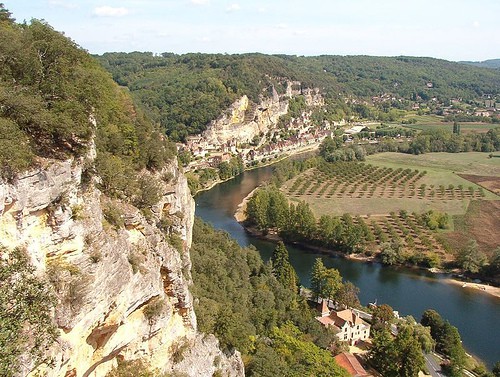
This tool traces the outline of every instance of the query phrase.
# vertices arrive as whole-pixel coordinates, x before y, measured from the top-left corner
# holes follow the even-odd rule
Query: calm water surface
[[[319,255],[300,249],[288,246],[291,261],[297,272],[303,285],[309,286],[309,274],[315,259],[321,256],[325,265],[339,270],[344,279],[349,280],[361,289],[359,298],[364,306],[370,302],[387,303],[404,315],[411,315],[418,320],[426,309],[431,308],[437,311],[459,329],[465,346],[469,352],[479,357],[491,368],[494,363],[500,360],[500,299],[445,283],[442,276],[436,276],[426,272],[399,268],[383,267],[379,264],[350,261],[340,258]],[[273,243],[251,237],[233,217],[238,205],[248,193],[272,175],[272,167],[266,167],[249,171],[234,179],[219,185],[208,191],[200,193],[196,198],[196,215],[215,227],[226,231],[242,246],[255,245],[264,260],[269,259],[275,246]]]

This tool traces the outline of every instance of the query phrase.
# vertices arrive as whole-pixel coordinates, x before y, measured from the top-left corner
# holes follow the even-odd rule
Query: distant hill
[[[500,68],[500,59],[489,59],[491,60],[479,61],[462,61],[459,63],[470,65],[477,66],[475,67],[490,68],[496,69]]]
[[[309,57],[284,55],[244,54],[234,55],[193,53],[181,55],[166,53],[159,55],[148,53],[135,52],[131,53],[107,53],[96,57],[119,84],[128,87],[133,97],[141,104],[148,115],[163,127],[174,140],[182,139],[187,135],[202,132],[210,121],[217,118],[231,103],[244,94],[257,104],[259,96],[269,94],[271,85],[281,94],[285,89],[284,80],[300,81],[303,87],[319,87],[330,103],[335,102],[338,106],[345,105],[345,98],[369,100],[373,97],[382,95],[410,101],[421,99],[425,101],[436,98],[443,103],[457,97],[467,102],[480,98],[485,94],[494,95],[500,94],[500,70],[490,70],[440,59],[402,56],[395,57],[347,56],[321,56]]]

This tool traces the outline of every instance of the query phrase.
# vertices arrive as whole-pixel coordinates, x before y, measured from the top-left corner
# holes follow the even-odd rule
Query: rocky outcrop
[[[26,249],[40,274],[44,273],[53,285],[58,297],[58,303],[54,313],[55,321],[60,331],[59,339],[50,351],[55,365],[40,367],[33,372],[33,365],[24,365],[19,375],[34,375],[40,372],[49,376],[103,376],[116,365],[117,359],[132,360],[141,359],[149,368],[164,372],[176,370],[191,376],[211,376],[217,365],[229,376],[241,376],[243,368],[238,353],[227,357],[218,347],[217,341],[209,336],[205,338],[198,333],[192,298],[189,290],[191,265],[189,251],[194,214],[194,204],[185,179],[174,162],[153,177],[161,183],[162,196],[147,218],[132,205],[105,197],[93,184],[82,179],[83,160],[43,161],[41,167],[21,175],[13,182],[0,182],[0,245],[8,249],[20,246]],[[180,341],[194,346],[188,353],[189,367],[173,356]],[[177,243],[169,242],[168,235],[177,239]]]
[[[318,88],[302,88],[300,82],[292,81],[286,82],[286,91],[281,97],[272,86],[270,96],[260,98],[262,99],[258,104],[252,103],[246,95],[243,96],[232,104],[222,116],[212,122],[202,136],[207,144],[219,147],[226,144],[238,143],[250,143],[257,136],[261,137],[272,133],[276,128],[279,118],[288,113],[289,99],[299,95],[303,95],[307,106],[311,108],[324,105],[324,98]],[[303,122],[307,123],[311,110],[303,115]],[[302,120],[297,119],[298,123]]]
[[[245,94],[242,98],[237,101],[218,119],[212,122],[203,134],[203,138],[210,144],[218,146],[225,144],[229,141],[236,140],[241,143],[250,143],[255,136],[266,134],[270,129],[276,125],[280,116],[286,114],[288,110],[288,101],[282,101],[276,96],[263,100],[258,104],[252,104]]]

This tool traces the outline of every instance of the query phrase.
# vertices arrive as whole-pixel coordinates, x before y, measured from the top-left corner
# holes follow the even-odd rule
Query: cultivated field
[[[285,183],[281,189],[292,202],[306,200],[318,219],[321,215],[342,216],[345,212],[355,216],[355,222],[365,223],[374,239],[374,244],[396,239],[406,248],[418,253],[424,250],[433,250],[445,260],[444,248],[434,239],[434,233],[421,218],[421,214],[430,210],[460,217],[465,215],[471,201],[478,203],[494,202],[493,208],[500,204],[500,197],[493,193],[495,185],[500,179],[500,158],[489,158],[487,153],[432,153],[416,156],[397,153],[384,153],[367,157],[367,162],[340,162],[333,164],[326,164],[306,171]],[[498,225],[494,219],[495,211],[483,211],[484,215],[478,224]],[[450,227],[453,231],[453,223],[450,216]],[[500,229],[491,230],[500,234]]]
[[[355,215],[384,215],[404,209],[410,212],[420,213],[431,209],[455,215],[464,214],[471,199],[495,200],[500,198],[491,192],[477,184],[458,175],[457,173],[491,177],[500,177],[500,159],[490,158],[484,153],[462,153],[458,154],[440,153],[432,153],[416,156],[397,153],[384,153],[367,157],[366,163],[342,162],[323,167],[311,169],[285,183],[282,189],[291,200],[304,200],[309,203],[315,214],[319,216],[324,214],[337,215],[348,213]]]

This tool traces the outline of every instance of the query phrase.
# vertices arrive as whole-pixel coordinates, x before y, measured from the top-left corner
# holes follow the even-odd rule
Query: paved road
[[[445,377],[445,376],[441,371],[441,369],[439,359],[437,359],[434,355],[430,354],[424,354],[427,369],[432,377]]]

